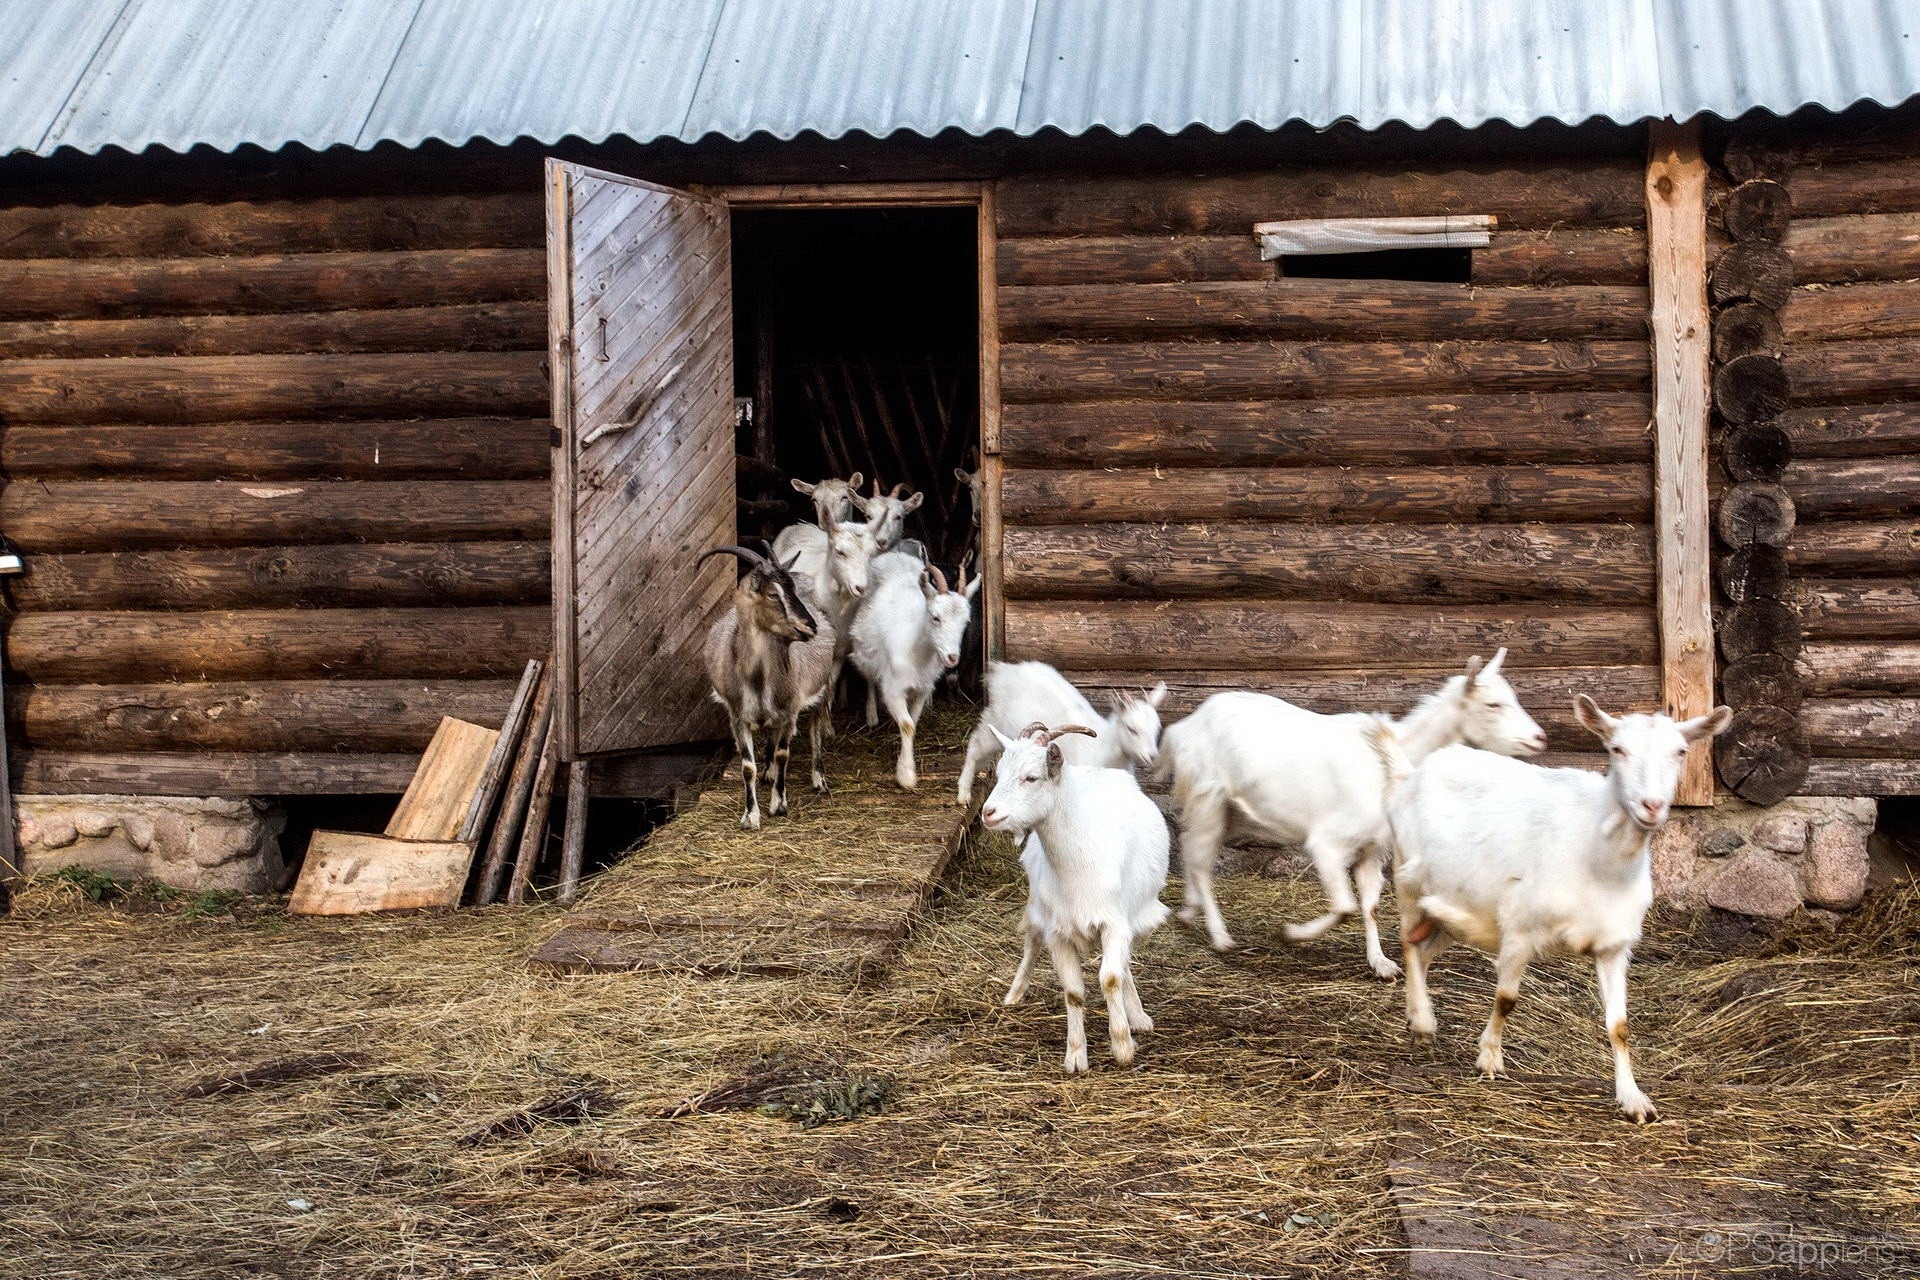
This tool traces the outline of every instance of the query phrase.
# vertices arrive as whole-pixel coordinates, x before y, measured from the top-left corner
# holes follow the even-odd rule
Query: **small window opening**
[[[1466,248],[1441,248],[1437,249],[1393,249],[1353,252],[1283,254],[1278,260],[1280,277],[1285,278],[1395,280],[1461,283],[1471,283],[1473,250]]]
[[[1281,278],[1383,279],[1455,283],[1471,283],[1473,249],[1489,244],[1498,222],[1493,215],[1440,215],[1432,216],[1289,220],[1257,223],[1253,228],[1263,260],[1276,260]]]

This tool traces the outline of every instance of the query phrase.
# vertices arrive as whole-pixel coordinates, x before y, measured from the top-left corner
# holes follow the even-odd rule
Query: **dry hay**
[[[1060,1077],[1063,1018],[1049,977],[1016,1009],[998,1004],[1016,957],[1017,867],[1002,840],[972,843],[885,979],[864,987],[815,979],[710,979],[659,973],[564,978],[529,972],[524,957],[557,926],[558,912],[497,909],[406,919],[293,920],[271,912],[197,921],[74,902],[3,922],[5,1069],[0,1075],[0,1275],[30,1277],[619,1277],[642,1275],[1397,1275],[1433,1260],[1408,1251],[1389,1172],[1460,1232],[1613,1259],[1601,1274],[1740,1275],[1740,1267],[1695,1260],[1704,1225],[1770,1224],[1855,1240],[1912,1235],[1920,1218],[1916,1053],[1920,895],[1893,890],[1836,926],[1721,930],[1712,918],[1657,916],[1630,988],[1641,1079],[1664,1119],[1641,1129],[1615,1118],[1590,971],[1573,961],[1535,967],[1508,1035],[1511,1082],[1473,1079],[1474,1040],[1491,996],[1490,966],[1458,948],[1434,969],[1442,1042],[1431,1057],[1408,1047],[1397,990],[1368,975],[1354,926],[1305,946],[1218,958],[1171,925],[1141,950],[1140,988],[1157,1022],[1133,1071],[1115,1072],[1096,1033],[1091,1076]],[[754,1107],[663,1118],[686,1100],[741,1080],[740,1098],[810,1073],[829,1088],[868,1078],[889,1086],[878,1113],[808,1129]],[[1243,940],[1272,943],[1275,921],[1317,913],[1317,887],[1247,875],[1224,885],[1228,916]],[[365,1054],[354,1069],[190,1101],[179,1093],[193,1082],[321,1053]],[[550,1100],[591,1096],[599,1103],[462,1146],[460,1140]]]

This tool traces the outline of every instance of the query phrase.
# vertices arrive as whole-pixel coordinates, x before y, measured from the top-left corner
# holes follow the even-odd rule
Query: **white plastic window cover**
[[[1493,215],[1444,215],[1347,219],[1315,219],[1263,222],[1254,225],[1262,260],[1272,260],[1288,254],[1360,252],[1397,249],[1428,249],[1487,246],[1498,221]]]

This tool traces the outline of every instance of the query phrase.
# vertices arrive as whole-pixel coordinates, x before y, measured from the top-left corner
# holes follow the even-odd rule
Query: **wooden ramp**
[[[635,853],[596,879],[561,929],[532,956],[533,966],[564,972],[670,970],[717,975],[823,975],[856,980],[878,970],[906,934],[964,837],[974,813],[954,804],[955,782],[972,716],[946,710],[921,724],[918,749],[919,789],[905,792],[893,780],[894,733],[885,729],[842,734],[830,744],[827,767],[832,794],[822,797],[809,791],[804,747],[796,754],[789,816],[766,817],[758,833],[738,830],[742,793],[737,762],[686,811],[657,830]]]

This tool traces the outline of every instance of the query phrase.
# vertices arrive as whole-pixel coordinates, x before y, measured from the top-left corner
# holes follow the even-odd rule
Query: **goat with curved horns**
[[[789,572],[792,562],[782,564],[744,546],[726,545],[704,552],[699,563],[715,555],[734,555],[746,563],[749,570],[736,581],[732,607],[711,626],[703,655],[714,698],[726,709],[742,769],[745,804],[740,826],[755,831],[762,825],[757,790],[756,733],[769,734],[772,760],[769,812],[776,817],[787,813],[786,772],[793,738],[801,713],[814,709],[811,731],[813,789],[822,794],[828,789],[823,766],[822,701],[828,690],[836,636],[832,620],[811,610]]]

